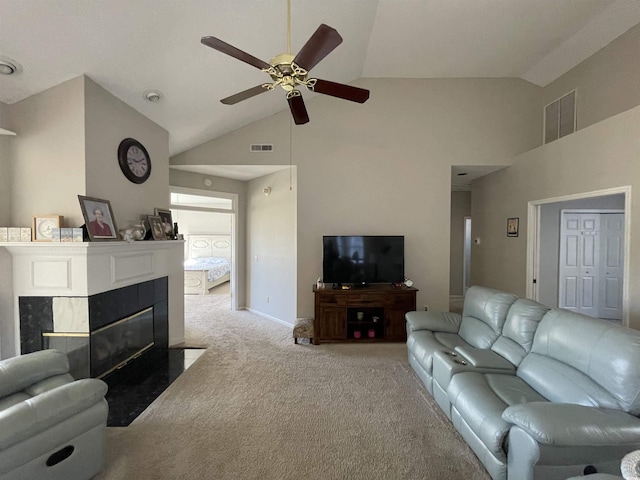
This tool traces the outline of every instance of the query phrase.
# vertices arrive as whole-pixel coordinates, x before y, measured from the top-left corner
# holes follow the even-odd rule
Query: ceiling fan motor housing
[[[296,85],[306,84],[306,77],[308,72],[293,63],[294,57],[291,53],[283,53],[272,58],[269,63],[273,67],[266,71],[271,77],[276,84],[281,86],[285,91],[290,92],[294,89]]]

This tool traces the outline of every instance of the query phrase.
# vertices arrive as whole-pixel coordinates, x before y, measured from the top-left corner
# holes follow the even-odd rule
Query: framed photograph
[[[161,217],[157,215],[147,215],[147,219],[152,236],[153,240],[166,240],[167,238],[164,229]]]
[[[508,218],[507,223],[507,236],[510,237],[518,237],[519,225],[519,217],[516,217],[512,218]]]
[[[79,200],[87,231],[90,241],[98,241],[119,240],[119,235],[110,202],[107,200],[78,195]]]
[[[64,217],[59,215],[37,215],[33,216],[32,225],[32,241],[48,242],[52,242],[52,229],[62,227]]]
[[[164,232],[167,239],[173,239],[175,236],[174,228],[173,227],[172,215],[170,210],[155,208],[154,214],[160,217],[162,222]]]

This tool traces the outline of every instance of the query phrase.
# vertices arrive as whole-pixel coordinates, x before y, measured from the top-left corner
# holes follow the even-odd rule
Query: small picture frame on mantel
[[[507,237],[518,237],[519,229],[519,217],[512,217],[507,219]]]
[[[79,200],[85,224],[90,241],[101,241],[120,240],[119,235],[111,205],[108,200],[78,195]]]
[[[175,235],[174,230],[171,211],[165,209],[155,208],[154,212],[155,216],[159,216],[161,219],[164,232],[167,239],[173,239]]]
[[[34,215],[32,222],[32,228],[31,232],[32,236],[32,241],[37,242],[49,242],[53,241],[52,232],[53,228],[62,228],[64,217],[60,215]]]
[[[149,228],[151,232],[153,240],[166,240],[167,238],[163,227],[162,218],[158,215],[147,215],[147,220],[149,224]]]

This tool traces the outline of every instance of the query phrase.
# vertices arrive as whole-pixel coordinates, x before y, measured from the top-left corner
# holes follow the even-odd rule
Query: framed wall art
[[[519,227],[519,217],[511,217],[513,218],[508,218],[507,223],[507,236],[510,237],[518,237]]]
[[[119,235],[110,202],[107,200],[78,195],[79,200],[87,231],[90,241],[98,241],[119,240]]]

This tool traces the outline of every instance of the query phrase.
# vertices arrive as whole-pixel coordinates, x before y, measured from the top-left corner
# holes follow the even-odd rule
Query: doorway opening
[[[629,314],[628,288],[630,235],[630,199],[631,188],[629,186],[552,198],[529,202],[528,210],[527,249],[527,297],[549,306],[571,309],[589,315],[606,319],[617,318],[627,327]]]
[[[185,238],[185,294],[208,294],[215,291],[228,295],[230,307],[233,311],[238,309],[237,281],[238,265],[236,254],[238,250],[237,207],[238,195],[220,192],[206,191],[177,187],[171,187],[171,208],[173,219],[178,223],[179,231]],[[226,272],[222,271],[223,265],[226,260],[228,267]]]

